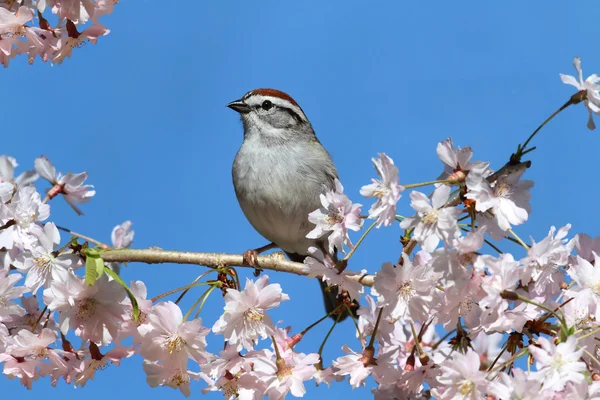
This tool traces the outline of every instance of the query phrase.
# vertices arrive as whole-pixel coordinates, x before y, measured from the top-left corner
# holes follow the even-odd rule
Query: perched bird
[[[274,247],[280,247],[292,261],[303,262],[308,253],[309,247],[314,246],[326,252],[328,238],[310,239],[305,237],[315,226],[308,221],[308,214],[321,207],[320,194],[335,188],[337,172],[329,154],[316,137],[312,125],[297,102],[287,94],[279,90],[262,88],[250,91],[237,100],[226,105],[240,114],[244,130],[243,142],[234,160],[232,172],[234,188],[240,205],[246,217],[255,229],[271,243],[258,249],[246,251],[244,255],[248,263],[253,265],[259,253]],[[331,313],[339,303],[337,288],[329,288],[320,280],[327,312]],[[345,306],[339,320],[348,316]],[[332,315],[336,320],[339,315]]]

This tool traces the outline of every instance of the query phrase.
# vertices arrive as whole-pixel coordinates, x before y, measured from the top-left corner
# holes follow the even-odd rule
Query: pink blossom
[[[452,239],[460,236],[460,231],[457,224],[457,219],[463,211],[457,207],[443,207],[449,198],[451,187],[447,185],[442,185],[434,191],[431,201],[425,194],[415,191],[411,192],[411,207],[417,211],[416,215],[412,217],[408,217],[401,221],[400,227],[404,229],[414,228],[414,237],[424,250],[430,253],[434,251],[441,239],[447,244],[450,244]]]
[[[132,244],[134,236],[134,231],[131,229],[132,223],[131,221],[126,221],[121,224],[114,227],[111,236],[111,240],[114,248],[127,248]]]
[[[60,276],[64,281],[69,270],[81,266],[81,260],[79,256],[65,252],[55,257],[54,252],[57,248],[60,242],[60,235],[54,223],[49,222],[45,225],[42,231],[37,233],[38,242],[29,249],[18,255],[14,263],[15,267],[22,271],[27,273],[25,285],[35,294],[40,287],[44,286],[48,287],[51,283],[53,276]]]
[[[568,241],[566,237],[572,225],[568,224],[556,231],[555,226],[551,227],[548,236],[541,241],[537,243],[532,239],[532,244],[526,257],[520,262],[524,265],[522,280],[523,284],[531,283],[531,291],[537,295],[544,296],[551,299],[560,290],[560,285],[564,279],[564,274],[559,268],[567,265],[569,260],[569,256],[573,249],[574,245],[574,241]]]
[[[467,171],[471,169],[471,165],[470,161],[473,155],[473,152],[470,146],[462,148],[460,146],[456,147],[454,145],[451,136],[442,142],[438,143],[436,150],[438,156],[444,165],[444,172],[440,178],[441,179],[445,179],[456,171]]]
[[[44,300],[50,310],[60,311],[59,318],[60,330],[65,335],[70,329],[75,329],[75,334],[85,340],[89,340],[98,344],[108,344],[118,335],[119,325],[124,319],[125,309],[122,303],[125,297],[125,289],[113,280],[108,280],[107,275],[103,274],[92,286],[86,285],[83,279],[76,276],[70,270],[66,277],[55,276],[52,285],[44,290],[43,294]]]
[[[22,307],[12,301],[13,299],[17,299],[30,290],[25,287],[19,286],[13,286],[23,277],[19,274],[14,273],[4,277],[0,276],[0,322],[9,322],[14,320],[14,318],[25,315],[25,311]]]
[[[96,43],[98,38],[107,34],[111,31],[99,23],[95,22],[82,32],[77,32],[75,27],[71,28],[77,33],[68,32],[68,36],[62,36],[57,43],[57,50],[52,58],[52,63],[62,64],[65,58],[70,58],[72,53],[73,49],[80,47],[86,43],[86,40],[94,44]]]
[[[139,344],[143,340],[139,327],[149,324],[148,316],[153,310],[153,304],[151,300],[147,298],[147,289],[145,285],[142,281],[131,281],[129,286],[131,291],[135,297],[138,304],[139,315],[137,322],[134,317],[133,307],[128,297],[123,300],[123,305],[126,311],[124,318],[119,331],[119,337],[122,338],[133,336],[134,344]]]
[[[140,348],[140,354],[148,361],[166,361],[183,365],[191,358],[200,364],[204,364],[212,358],[211,354],[205,351],[206,337],[210,330],[202,326],[201,318],[190,321],[184,321],[181,310],[175,303],[168,301],[154,306],[152,311],[147,317],[148,323],[143,325],[138,328],[143,338]]]
[[[146,374],[146,380],[150,387],[167,386],[179,390],[187,397],[191,394],[190,387],[190,383],[191,379],[197,380],[200,378],[200,374],[187,370],[186,365],[174,364],[161,364],[153,362],[144,361],[143,368]]]
[[[11,201],[8,205],[0,204],[0,223],[8,226],[0,231],[0,248],[12,249],[15,246],[22,249],[27,248],[31,248],[37,240],[37,236],[42,230],[40,224],[50,216],[50,206],[41,202],[40,195],[32,185],[20,187]]]
[[[600,236],[593,238],[586,234],[577,234],[573,240],[576,251],[579,256],[585,259],[590,262],[594,260],[594,252],[600,255]],[[570,263],[577,263],[575,257],[572,257]]]
[[[544,398],[551,398],[553,393],[545,390],[540,391],[539,384],[532,378],[532,374],[524,372],[523,370],[516,368],[512,370],[512,376],[502,372],[500,374],[499,379],[490,383],[489,392],[494,395],[499,399],[510,399],[533,400],[538,400]]]
[[[270,399],[275,400],[283,400],[288,392],[295,397],[303,397],[306,391],[303,381],[311,380],[316,371],[315,365],[320,359],[319,354],[313,353],[308,355],[301,353],[294,353],[291,357],[279,364],[277,364],[273,357],[261,357],[256,359],[254,365],[255,374],[259,380],[266,385],[265,395]]]
[[[482,288],[486,293],[486,297],[479,302],[482,307],[494,307],[507,302],[500,297],[500,293],[505,290],[511,291],[515,289],[516,285],[519,280],[522,273],[522,268],[519,268],[519,263],[515,261],[510,253],[501,254],[498,259],[488,255],[479,256],[475,265],[480,271],[488,270],[490,273],[483,278]]]
[[[447,287],[444,291],[443,307],[439,315],[438,322],[444,325],[447,330],[459,322],[459,318],[462,318],[466,327],[470,329],[475,328],[479,325],[480,321],[481,310],[478,304],[479,300],[485,295],[480,287],[482,280],[481,276],[477,274],[473,275],[467,272],[463,278],[464,284]]]
[[[0,182],[8,182],[16,184],[18,186],[23,186],[31,184],[38,178],[37,174],[34,170],[30,171],[25,171],[15,178],[14,174],[14,170],[18,165],[18,164],[15,158],[6,156],[7,155],[0,155]],[[8,199],[4,200],[3,198],[2,202],[7,202]],[[2,198],[1,189],[0,191],[0,198]]]
[[[111,363],[119,366],[121,359],[130,357],[135,353],[134,349],[121,346],[117,346],[109,351],[105,354],[100,353],[98,349],[96,354],[90,354],[91,357],[81,361],[78,371],[75,378],[75,386],[84,387],[89,379],[94,379],[95,373],[96,371],[104,369]]]
[[[481,399],[483,394],[487,392],[488,384],[485,372],[480,371],[480,363],[479,356],[473,351],[469,349],[465,355],[458,352],[453,353],[452,358],[441,364],[441,373],[437,378],[437,383],[435,388],[433,388],[432,393],[436,398],[451,399]]]
[[[567,340],[556,345],[551,341],[544,337],[538,338],[538,343],[541,347],[530,345],[528,349],[535,359],[537,371],[533,377],[537,380],[541,382],[544,388],[559,391],[563,389],[568,382],[578,383],[586,379],[583,373],[587,369],[585,363],[579,360],[583,353],[583,349],[577,349],[577,338],[574,336],[569,336]]]
[[[588,129],[593,130],[596,128],[592,117],[593,113],[600,114],[600,76],[594,74],[590,76],[584,81],[582,76],[581,61],[579,57],[575,57],[573,63],[574,66],[578,74],[578,79],[569,75],[560,74],[562,82],[573,86],[579,91],[586,91],[586,99],[583,101],[589,113],[587,125]]]
[[[465,197],[476,201],[475,206],[476,211],[483,213],[489,210],[493,213],[499,228],[503,231],[511,230],[511,225],[519,225],[525,222],[528,218],[531,207],[529,203],[531,196],[529,192],[533,186],[533,182],[528,180],[519,180],[526,169],[522,169],[513,173],[499,177],[492,185],[486,179],[486,170],[471,171],[467,176],[466,183],[469,190]]]
[[[388,226],[392,224],[396,217],[396,205],[400,198],[404,187],[399,184],[399,172],[392,159],[384,153],[379,153],[379,159],[375,158],[372,159],[378,174],[381,179],[372,179],[372,183],[361,188],[360,192],[363,196],[377,199],[376,203],[372,205],[369,211],[369,218],[377,219],[377,227],[383,225]]]
[[[68,173],[64,175],[57,173],[55,168],[48,158],[43,155],[35,160],[35,166],[36,170],[41,177],[49,181],[54,187],[48,191],[48,197],[52,198],[61,193],[69,205],[81,216],[82,213],[75,204],[80,204],[85,203],[91,199],[95,194],[95,190],[91,190],[93,186],[83,184],[87,178],[86,172],[76,174]]]
[[[114,248],[126,248],[130,246],[133,242],[134,232],[131,228],[132,222],[130,221],[126,221],[121,224],[114,227],[111,236],[111,240]],[[112,270],[119,274],[121,264],[117,262],[112,262],[107,264]]]
[[[343,192],[343,187],[337,179],[335,181],[335,190],[328,191],[320,196],[322,207],[310,213],[308,216],[309,221],[317,226],[305,236],[310,239],[317,239],[328,234],[329,252],[333,255],[335,247],[344,254],[344,245],[353,248],[352,244],[348,235],[348,230],[357,231],[361,229],[363,222],[360,217],[361,205],[352,203],[348,197]]]
[[[237,346],[238,350],[244,348],[252,350],[259,337],[264,339],[274,333],[274,324],[266,312],[269,309],[278,307],[282,301],[289,300],[289,296],[283,293],[279,284],[269,284],[269,278],[266,274],[254,282],[247,278],[244,290],[240,291],[228,289],[225,299],[225,306],[224,313],[214,325],[212,329],[214,333],[223,334],[230,344]]]
[[[29,21],[33,18],[33,13],[30,8],[24,6],[20,6],[16,13],[14,13],[4,8],[0,8],[0,35],[4,37],[5,36],[18,36],[21,34],[24,24]]]
[[[202,371],[211,377],[217,379],[225,375],[227,371],[235,375],[243,371],[252,371],[252,365],[256,356],[265,356],[263,353],[268,350],[264,350],[257,352],[250,352],[244,355],[240,354],[235,346],[227,346],[225,350],[220,351],[220,357],[215,358],[209,362],[201,365]]]
[[[364,290],[363,285],[356,280],[351,278],[365,275],[367,271],[363,270],[356,272],[346,269],[340,273],[339,272],[329,258],[323,256],[323,252],[312,246],[309,250],[310,256],[305,258],[304,262],[309,268],[308,277],[319,277],[323,282],[327,282],[331,286],[337,286],[343,290],[347,290],[352,299],[358,299]]]
[[[343,345],[342,350],[346,355],[332,361],[332,365],[337,370],[334,374],[341,376],[350,376],[349,383],[354,388],[364,385],[367,378],[372,374],[380,374],[391,365],[390,362],[397,353],[395,350],[381,355],[375,359],[371,359],[367,357],[362,353],[358,353],[349,348],[347,345]]]
[[[589,288],[592,300],[596,303],[596,308],[600,307],[600,257],[595,253],[593,253],[594,257],[594,262],[593,264],[579,256],[577,256],[577,264],[572,266],[567,271],[570,277],[583,289]]]
[[[257,379],[256,374],[243,372],[235,373],[228,372],[216,380],[212,379],[206,375],[202,375],[202,378],[209,384],[206,388],[202,390],[203,394],[213,391],[222,391],[223,395],[225,399],[256,400],[263,399],[267,384]]]
[[[446,281],[444,287],[451,286],[463,286],[470,281],[464,279],[467,274],[473,273],[473,270],[468,268],[476,261],[478,256],[477,252],[482,246],[484,242],[486,229],[485,227],[470,232],[465,236],[454,240],[451,248],[440,248],[435,251],[433,255],[432,266],[435,272],[441,274]]]
[[[439,300],[434,292],[436,283],[436,275],[432,273],[430,268],[422,266],[414,267],[407,256],[403,255],[404,264],[400,266],[394,266],[390,263],[385,263],[376,274],[372,292],[378,299],[378,305],[390,307],[391,311],[391,317],[395,319],[399,318],[405,320],[422,320],[430,317],[434,307],[438,304]]]

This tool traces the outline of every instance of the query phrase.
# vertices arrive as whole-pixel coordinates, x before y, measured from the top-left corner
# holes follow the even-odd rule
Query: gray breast
[[[332,187],[337,174],[329,155],[318,141],[306,142],[267,147],[262,145],[255,138],[246,138],[235,159],[233,167],[233,181],[237,197],[244,214],[256,230],[269,241],[273,242],[284,251],[306,255],[309,246],[315,246],[315,241],[304,237],[315,226],[308,221],[308,214],[321,206],[319,195]]]

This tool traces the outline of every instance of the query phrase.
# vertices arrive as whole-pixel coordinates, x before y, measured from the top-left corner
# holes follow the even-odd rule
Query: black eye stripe
[[[289,108],[280,107],[280,109],[284,110],[292,116],[298,123],[302,123],[303,121],[301,117],[293,110]]]

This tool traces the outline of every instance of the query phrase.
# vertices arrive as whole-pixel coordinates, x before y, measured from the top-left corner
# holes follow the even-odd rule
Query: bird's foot
[[[254,276],[258,277],[263,270],[258,265],[258,255],[263,252],[276,247],[274,243],[269,244],[255,249],[248,250],[243,253],[243,258],[245,263],[254,268]]]

